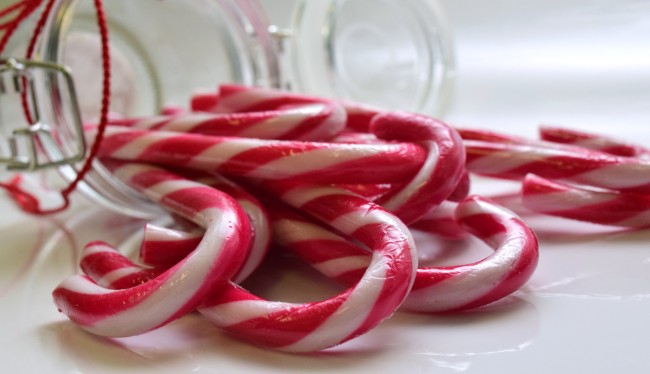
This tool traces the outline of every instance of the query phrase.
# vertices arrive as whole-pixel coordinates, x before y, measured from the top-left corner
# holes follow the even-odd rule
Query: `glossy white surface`
[[[36,219],[22,214],[6,199],[0,199],[0,360],[3,373],[189,373],[277,373],[298,372],[377,373],[613,373],[648,373],[650,366],[647,355],[650,338],[650,231],[628,232],[556,219],[527,217],[540,236],[540,264],[526,287],[504,301],[478,311],[442,316],[399,313],[368,334],[327,352],[311,355],[288,355],[255,348],[227,337],[198,315],[191,315],[154,332],[127,339],[97,338],[71,325],[55,308],[49,295],[58,282],[75,271],[79,249],[89,240],[108,239],[117,244],[129,238],[142,223],[92,207],[78,198],[74,211],[58,217]],[[450,122],[535,137],[536,126],[543,122],[600,132],[650,146],[650,38],[650,10],[644,1],[490,1],[446,0],[455,34],[459,62],[457,94],[448,116]],[[311,272],[279,259],[248,283],[266,297],[305,301],[334,292],[333,287]],[[436,243],[429,242],[433,263],[452,263],[487,254],[483,247],[454,246],[436,250]],[[501,192],[502,185],[481,180],[473,186],[477,193]]]

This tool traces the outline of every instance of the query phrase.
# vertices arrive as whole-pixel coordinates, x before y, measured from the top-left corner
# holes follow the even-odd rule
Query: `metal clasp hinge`
[[[31,118],[27,126],[18,126],[6,122],[7,118],[0,119],[0,127],[14,130],[3,131],[5,139],[0,139],[0,165],[4,164],[7,170],[32,171],[72,164],[83,159],[86,151],[86,145],[80,113],[71,73],[65,66],[32,60],[11,59],[0,60],[0,97],[8,95],[21,95]],[[52,100],[53,109],[46,120],[42,115],[42,107],[38,97],[45,97]],[[15,101],[15,108],[10,108],[16,113],[20,112],[22,105]],[[47,121],[60,125],[56,128],[47,123]],[[13,120],[18,121],[20,116],[14,115]],[[73,144],[65,144],[61,142],[70,142]],[[67,129],[61,123],[67,124]]]

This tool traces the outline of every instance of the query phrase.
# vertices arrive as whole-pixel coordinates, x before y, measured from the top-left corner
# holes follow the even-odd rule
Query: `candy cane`
[[[524,145],[503,144],[478,141],[464,141],[467,153],[467,167],[470,172],[500,178],[523,179],[526,174],[533,173],[545,178],[563,180],[614,190],[646,194],[650,194],[650,161],[624,157],[618,157],[595,151],[589,152],[585,151],[575,152],[570,150]]]
[[[113,121],[112,124],[147,130],[171,131],[218,136],[234,136],[251,138],[268,139],[314,141],[329,140],[345,128],[347,114],[341,106],[331,103],[305,105],[290,109],[245,113],[220,114],[192,112]]]
[[[450,198],[461,200],[467,195],[469,188],[469,178],[465,168],[465,151],[458,133],[442,122],[432,118],[416,114],[400,112],[378,113],[372,120],[369,127],[370,134],[346,132],[338,136],[334,141],[358,144],[378,144],[385,141],[394,141],[415,142],[427,150],[427,157],[417,174],[405,183],[398,184],[387,190],[383,196],[377,198],[377,202],[397,215],[408,224],[416,221],[444,200]]]
[[[494,254],[476,263],[465,265],[441,267],[423,267],[417,270],[414,287],[404,303],[404,308],[422,312],[448,312],[476,308],[498,300],[517,290],[529,279],[537,264],[538,248],[536,237],[530,228],[511,212],[483,198],[472,197],[457,205],[456,212],[457,223],[489,245],[495,250]],[[326,276],[346,285],[355,285],[363,275],[371,260],[369,252],[310,218],[277,203],[268,207],[272,218],[275,243],[291,251]],[[174,244],[174,237],[169,238]]]
[[[107,128],[98,157],[110,158],[129,161],[148,162],[169,166],[212,171],[251,178],[268,179],[295,179],[329,183],[383,183],[400,182],[414,175],[425,161],[425,151],[418,145],[407,143],[355,145],[345,144],[251,139],[246,138],[218,137],[159,131],[143,131],[114,126]]]
[[[328,99],[266,88],[231,85],[220,85],[218,93],[204,93],[193,96],[191,102],[192,111],[199,111],[221,113],[255,112],[279,109],[283,107],[319,103],[330,103],[334,102],[344,107],[347,114],[347,127],[362,132],[367,132],[370,121],[377,114],[385,111],[378,108],[366,105],[344,101]]]
[[[447,312],[475,308],[499,300],[520,288],[532,275],[538,261],[538,246],[536,237],[531,229],[513,213],[486,199],[474,196],[462,201],[455,210],[457,224],[483,241],[495,250],[494,254],[478,262],[465,265],[441,267],[423,267],[418,269],[414,285],[403,306],[404,309],[425,312]],[[367,252],[336,234],[309,220],[285,209],[273,208],[271,212],[275,236],[278,243],[309,263],[326,276],[347,284],[357,281],[359,272],[366,266],[369,259]]]
[[[372,257],[366,272],[357,284],[344,292],[327,300],[303,304],[266,301],[233,284],[207,302],[199,311],[230,334],[259,345],[285,351],[304,352],[321,350],[341,343],[366,332],[392,314],[405,298],[414,278],[417,262],[414,243],[408,230],[401,221],[380,207],[348,191],[331,187],[321,187],[275,183],[269,188],[284,201],[319,218],[338,230],[360,241],[372,250]]]
[[[605,225],[634,228],[641,228],[650,227],[650,196],[584,188],[551,181],[530,174],[524,179],[522,192],[524,205],[529,209],[539,213]]]
[[[250,220],[253,231],[253,239],[250,252],[241,268],[233,278],[234,283],[240,283],[250,275],[259,265],[266,255],[271,239],[269,222],[264,207],[256,198],[234,183],[219,175],[210,175],[202,173],[191,173],[184,171],[182,175],[203,184],[217,189],[233,197],[246,213]],[[172,264],[181,259],[193,249],[192,244],[196,240],[191,233],[182,233],[175,231],[165,230],[149,224],[140,249],[140,257],[145,264],[160,266],[164,262]],[[161,240],[156,240],[157,235]],[[172,239],[168,238],[171,233]]]
[[[222,192],[198,183],[189,181],[159,168],[138,164],[129,164],[120,166],[112,165],[114,175],[121,180],[174,212],[183,216],[206,229],[203,239],[191,255],[150,281],[124,290],[110,290],[100,286],[87,277],[79,275],[66,279],[53,291],[54,301],[58,308],[74,322],[92,333],[107,336],[129,336],[149,331],[172,321],[195,308],[205,296],[223,285],[239,268],[250,246],[251,230],[245,214],[234,200]]]
[[[628,143],[605,136],[560,127],[548,126],[540,126],[540,137],[544,140],[557,143],[574,145],[619,156],[631,157],[650,158],[650,150],[640,146]]]
[[[370,127],[371,131],[381,139],[412,142],[420,144],[428,151],[427,158],[418,173],[406,183],[394,189],[376,201],[384,207],[394,213],[407,224],[414,222],[454,193],[465,175],[465,151],[460,137],[457,132],[442,122],[430,117],[411,113],[399,112],[387,112],[375,116],[371,122]]]
[[[531,276],[538,262],[538,244],[536,236],[530,227],[512,212],[482,197],[473,196],[458,204],[454,217],[462,227],[495,250],[493,254],[480,261],[471,264],[456,266],[423,268],[418,271],[418,276],[406,302],[403,307],[410,310],[436,312],[469,309],[484,305],[500,299],[519,289]]]
[[[366,249],[334,232],[312,218],[281,204],[274,204],[269,210],[272,223],[274,242],[281,248],[289,250],[324,275],[345,285],[353,285],[359,282],[371,262],[371,253]]]
[[[405,309],[427,312],[447,312],[474,308],[493,302],[510,294],[521,287],[529,278],[536,267],[538,252],[536,237],[530,228],[514,214],[485,199],[473,197],[461,203],[456,210],[457,223],[495,249],[495,254],[474,264],[446,267],[425,267],[418,269],[414,287],[403,305]],[[325,275],[344,284],[353,284],[357,282],[370,262],[370,256],[368,252],[310,219],[275,204],[271,210],[273,219],[274,239],[276,243],[290,250]]]
[[[177,263],[193,251],[200,242],[203,236],[203,232],[185,232],[147,224],[145,228],[144,239],[139,252],[141,261],[147,265],[153,266],[154,269],[141,268],[114,250],[106,250],[82,260],[81,266],[85,273],[102,285],[109,288],[125,288],[129,285],[135,285],[151,278]],[[194,173],[194,180],[218,189],[235,198],[244,209],[251,220],[254,230],[254,239],[249,256],[242,267],[234,278],[234,282],[240,282],[248,276],[261,262],[266,252],[270,238],[268,221],[260,203],[252,196],[220,176]],[[108,282],[96,274],[107,273],[106,268],[113,270],[119,270],[118,274],[124,274],[124,278],[118,278],[114,281]],[[116,274],[110,274],[108,279],[113,279]],[[101,247],[106,249],[109,245],[105,244]],[[184,175],[189,174],[185,170]]]

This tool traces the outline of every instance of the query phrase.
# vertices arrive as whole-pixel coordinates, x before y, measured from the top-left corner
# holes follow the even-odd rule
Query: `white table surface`
[[[573,373],[650,372],[650,230],[631,232],[556,219],[529,217],[540,239],[540,261],[536,272],[526,286],[501,302],[477,311],[440,316],[400,312],[369,333],[335,349],[312,355],[290,355],[259,349],[227,337],[198,315],[190,315],[154,332],[126,339],[102,339],[82,331],[57,312],[49,295],[58,282],[76,271],[79,249],[89,240],[106,239],[118,244],[136,233],[143,223],[101,210],[76,197],[73,210],[57,217],[36,218],[20,213],[8,199],[0,199],[0,369],[7,373],[283,373],[292,372],[383,373]],[[452,123],[482,127],[533,137],[538,123],[550,123],[599,132],[650,146],[650,5],[642,1],[535,1],[523,2],[500,0],[487,1],[447,0],[446,4],[456,39],[458,60],[457,91],[446,118]],[[266,297],[297,301],[312,300],[336,290],[310,271],[281,261],[261,270],[248,284]],[[485,248],[459,245],[436,252],[438,263],[455,263],[488,254]],[[483,193],[499,192],[500,185],[478,180],[473,191]],[[423,248],[436,248],[436,243],[419,240]]]

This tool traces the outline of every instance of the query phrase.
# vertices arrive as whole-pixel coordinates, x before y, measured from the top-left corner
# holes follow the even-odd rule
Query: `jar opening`
[[[294,80],[299,90],[365,103],[392,109],[407,110],[439,115],[444,108],[449,93],[451,73],[453,69],[453,55],[442,12],[434,1],[346,0],[333,0],[318,2],[304,0],[300,3],[294,21],[296,28],[292,45]]]

